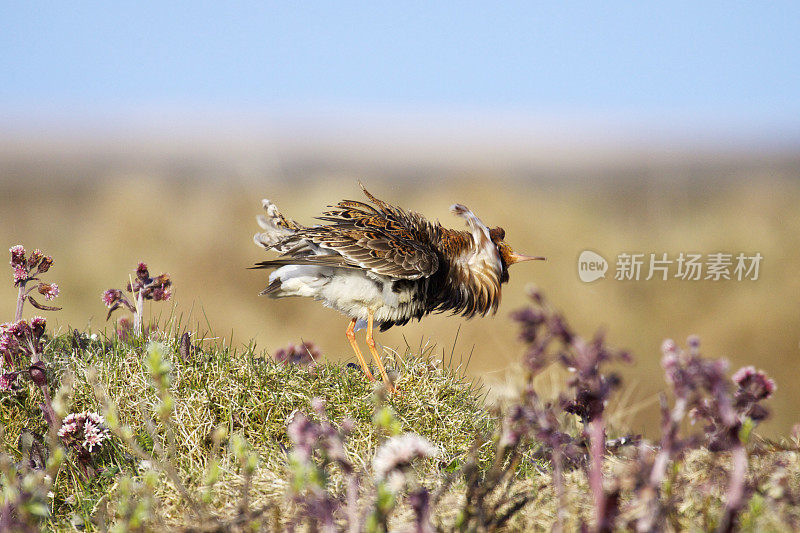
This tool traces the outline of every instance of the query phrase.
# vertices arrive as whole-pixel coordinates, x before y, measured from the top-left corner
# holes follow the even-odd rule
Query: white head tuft
[[[491,242],[490,231],[489,229],[472,211],[462,204],[453,204],[450,209],[452,213],[464,218],[468,227],[471,231],[474,242],[476,246],[483,246],[486,242]]]

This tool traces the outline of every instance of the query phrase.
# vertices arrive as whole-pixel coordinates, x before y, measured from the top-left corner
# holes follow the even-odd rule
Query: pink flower
[[[133,324],[131,320],[127,317],[123,317],[118,320],[117,326],[117,334],[121,339],[125,341],[132,337],[133,333]]]
[[[28,271],[24,266],[20,265],[15,265],[13,272],[14,283],[17,284],[28,279],[29,275]]]
[[[41,317],[35,317],[29,322],[23,320],[13,323],[7,323],[0,325],[0,352],[5,363],[13,368],[18,365],[25,369],[30,363],[26,360],[35,354],[42,352],[44,343],[41,339],[45,332],[46,320]],[[32,372],[31,377],[35,377]]]
[[[84,423],[84,436],[83,447],[87,449],[91,452],[95,446],[97,446],[101,444],[105,437],[104,432],[107,434],[109,430],[103,428],[92,420],[87,418],[87,419]]]
[[[168,288],[157,288],[153,290],[152,297],[154,301],[165,301],[170,299],[171,295],[171,290]]]
[[[91,452],[104,441],[109,438],[109,431],[104,425],[105,422],[102,416],[96,413],[87,411],[79,413],[71,413],[62,421],[62,425],[57,434],[67,443],[77,447],[79,446]]]
[[[59,292],[59,288],[57,284],[53,283],[54,284],[41,283],[38,288],[38,292],[44,296],[46,300],[51,300],[58,296]]]
[[[103,293],[102,300],[107,307],[111,307],[118,301],[121,296],[121,292],[117,289],[108,289]]]
[[[58,436],[63,438],[72,433],[76,432],[78,425],[78,420],[79,414],[72,413],[66,416],[62,422],[62,426],[58,432]]]
[[[665,339],[662,344],[661,350],[664,356],[676,356],[678,353],[678,348],[675,342],[671,339]]]
[[[303,412],[294,412],[290,415],[291,419],[287,426],[287,433],[294,446],[292,452],[295,457],[302,461],[308,461],[311,457],[314,447],[320,439],[321,432],[318,424],[313,423]]]
[[[4,373],[0,375],[0,391],[8,391],[12,390],[12,385],[17,375],[13,373]]]
[[[24,319],[10,325],[7,330],[7,331],[17,339],[22,339],[30,335],[31,331],[29,324]]]
[[[12,338],[11,334],[7,331],[7,324],[3,324],[3,330],[0,334],[0,353],[5,353],[10,351],[12,346]]]

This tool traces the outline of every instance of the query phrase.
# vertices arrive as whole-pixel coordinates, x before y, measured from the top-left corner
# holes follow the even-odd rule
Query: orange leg
[[[389,378],[379,355],[376,349],[376,344],[373,337],[373,312],[369,311],[366,337],[366,341],[369,348],[380,371],[384,382],[391,393],[397,392]]]
[[[346,335],[352,347],[365,374],[370,381],[374,381],[375,379],[368,367],[364,358],[355,340],[355,335],[354,331],[356,322],[356,319],[352,319],[346,331]]]

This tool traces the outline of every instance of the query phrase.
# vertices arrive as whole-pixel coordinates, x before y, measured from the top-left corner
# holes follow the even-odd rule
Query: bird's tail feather
[[[293,234],[302,227],[291,219],[287,219],[269,199],[263,199],[262,204],[265,211],[265,215],[258,215],[256,219],[259,225],[264,231],[254,235],[254,242],[259,246],[268,250],[275,249],[280,252],[284,252],[279,245],[285,239]]]
[[[280,279],[273,279],[266,288],[259,293],[261,295],[269,295],[274,293],[280,290],[282,283]]]
[[[355,269],[360,268],[354,265],[347,264],[342,256],[336,255],[316,255],[318,256],[296,257],[289,257],[263,261],[257,263],[249,269],[262,269],[275,268],[288,265],[304,265],[323,266],[341,268],[353,268]]]

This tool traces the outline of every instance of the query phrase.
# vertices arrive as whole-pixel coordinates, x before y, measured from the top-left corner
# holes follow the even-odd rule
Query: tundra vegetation
[[[131,312],[103,331],[48,331],[45,317],[24,318],[26,304],[48,314],[60,308],[44,304],[58,297],[59,285],[41,280],[54,264],[52,257],[17,246],[10,248],[13,283],[18,288],[14,319],[0,328],[0,421],[2,425],[0,530],[227,531],[454,531],[543,530],[571,531],[800,530],[800,431],[775,441],[759,437],[755,427],[770,415],[767,399],[777,392],[775,382],[752,366],[731,372],[724,360],[704,359],[696,336],[681,345],[669,339],[662,345],[661,435],[651,440],[631,433],[616,415],[622,383],[616,368],[635,363],[631,354],[608,346],[602,334],[581,336],[537,288],[529,289],[529,305],[511,315],[520,330],[520,365],[525,377],[518,391],[501,401],[488,402],[485,388],[465,378],[463,367],[444,364],[426,349],[385,354],[396,376],[397,395],[367,381],[358,367],[328,363],[312,342],[299,342],[269,355],[250,346],[238,348],[189,327],[174,315],[159,322],[147,316],[148,306],[172,298],[172,280],[168,273],[152,276],[146,264],[140,263],[123,289],[98,287],[98,305],[107,305],[109,320],[116,311]],[[552,391],[540,386],[541,374],[559,366],[568,378]]]

